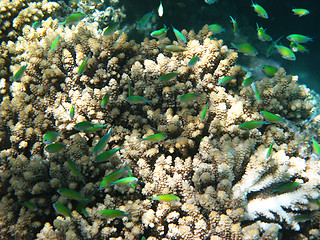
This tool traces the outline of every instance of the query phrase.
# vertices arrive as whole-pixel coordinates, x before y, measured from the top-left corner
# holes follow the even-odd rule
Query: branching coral
[[[299,229],[299,224],[295,217],[302,212],[313,210],[309,204],[319,197],[319,166],[308,142],[318,122],[309,120],[312,111],[311,94],[281,68],[273,79],[265,78],[255,84],[261,96],[261,102],[257,101],[251,87],[241,87],[245,72],[236,64],[237,53],[225,46],[221,40],[211,40],[207,25],[198,33],[182,31],[188,40],[184,52],[171,52],[158,47],[171,43],[169,39],[156,41],[146,39],[140,44],[127,40],[126,34],[116,31],[113,35],[102,36],[96,24],[79,22],[76,26],[58,28],[58,22],[49,18],[41,27],[34,29],[29,26],[23,28],[23,35],[16,44],[9,44],[5,47],[13,56],[10,69],[14,74],[22,65],[27,64],[27,68],[20,81],[13,82],[10,87],[10,93],[1,103],[0,130],[10,136],[10,146],[2,145],[1,158],[3,165],[1,191],[3,195],[0,207],[2,231],[0,236],[24,238],[28,237],[27,233],[42,239],[64,238],[69,239],[137,239],[147,235],[151,239],[270,239],[278,237],[280,229],[287,226],[295,230]],[[108,131],[110,127],[91,133],[77,132],[73,127],[81,121],[113,125],[113,132],[107,148],[123,147],[114,157],[104,163],[93,163],[92,149]],[[56,192],[60,188],[69,188],[91,198],[85,209],[87,213],[72,211],[73,218],[56,216],[51,203],[59,202],[74,210],[77,205],[76,201],[67,199]],[[129,186],[107,186],[102,190],[98,190],[99,184],[105,176],[128,165],[133,175],[139,179],[134,189]],[[287,117],[287,122],[277,124],[269,123],[258,129],[242,130],[238,127],[242,122],[262,119],[261,109]],[[55,154],[45,152],[42,137],[48,131],[60,132],[59,142],[66,144],[66,149]],[[296,191],[281,194],[271,193],[275,187],[288,180],[299,181],[301,185]],[[105,209],[118,209],[130,215],[120,219],[104,219],[97,213]],[[170,203],[155,201],[148,197],[174,193],[181,199]],[[133,95],[141,96],[150,101],[143,104],[132,104],[125,99],[129,96],[129,83],[133,87]],[[85,184],[71,172],[65,161],[70,157],[86,180]],[[158,142],[141,141],[141,139],[159,132],[166,133],[168,137]],[[159,76],[175,71],[180,75],[167,82],[158,81]],[[31,200],[38,206],[38,211],[30,212],[20,203]],[[197,93],[195,100],[182,101],[178,98],[187,93]],[[218,85],[218,81],[226,76],[232,76],[233,80],[224,86]],[[108,105],[103,109],[99,103],[106,93],[110,94]],[[82,74],[78,74],[78,69],[88,55],[87,69]],[[274,150],[270,158],[266,157],[266,147],[274,141]],[[189,60],[196,55],[200,58],[194,67],[188,67]],[[60,35],[58,46],[54,51],[50,50],[51,43]],[[207,101],[209,107],[204,119],[199,118]],[[75,106],[75,117],[71,120],[69,113],[71,106]],[[9,227],[15,225],[26,231],[14,232]],[[42,223],[37,222],[41,215]],[[265,203],[265,209],[259,206]]]

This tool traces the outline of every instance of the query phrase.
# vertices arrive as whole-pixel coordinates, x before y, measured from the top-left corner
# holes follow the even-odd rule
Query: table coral
[[[12,83],[12,77],[5,80],[11,83],[10,94],[3,99],[0,108],[0,131],[8,135],[11,144],[1,145],[1,160],[2,164],[0,189],[2,196],[0,206],[1,236],[5,238],[26,238],[31,235],[40,239],[137,239],[143,236],[153,239],[268,239],[277,238],[282,228],[287,227],[297,230],[301,227],[295,217],[301,212],[312,211],[311,203],[319,197],[319,170],[318,157],[313,154],[309,143],[318,125],[318,121],[308,121],[312,113],[312,94],[282,69],[271,79],[265,78],[255,83],[261,95],[261,102],[257,101],[251,88],[240,86],[246,73],[236,64],[237,53],[230,49],[220,40],[210,39],[210,32],[207,25],[198,33],[181,31],[187,38],[186,51],[175,53],[159,48],[164,43],[169,44],[170,40],[145,40],[140,44],[127,40],[126,33],[116,31],[113,35],[103,36],[95,23],[79,23],[75,26],[58,28],[58,21],[48,18],[37,30],[24,25],[23,35],[16,44],[7,44],[6,49],[13,55],[10,70],[14,72],[27,63],[27,68],[21,80]],[[105,176],[130,164],[129,168],[133,176],[139,179],[134,189],[130,186],[107,186],[102,190],[98,190],[100,183]],[[114,157],[104,163],[94,163],[91,151],[100,138],[108,132],[112,124],[113,132],[107,145],[108,149],[122,147]],[[263,120],[262,109],[286,117],[286,122],[277,124],[267,124],[260,128],[248,131],[239,129],[238,125],[246,121]],[[60,132],[59,141],[67,146],[62,152],[50,154],[43,150],[42,136],[49,131]],[[58,188],[71,188],[90,198],[90,202],[84,207],[85,212],[75,211],[77,203],[57,194]],[[72,128],[81,121],[89,121],[95,124],[111,124],[98,132],[78,132]],[[282,183],[290,180],[300,181],[301,186],[295,191],[277,195],[271,191]],[[117,209],[129,214],[122,218],[104,219],[97,213],[105,209]],[[71,209],[73,218],[56,216],[52,205],[57,201]],[[142,96],[150,101],[144,104],[132,104],[125,100],[129,95],[129,82],[132,87],[133,95]],[[163,194],[176,194],[181,200],[170,202],[159,202],[150,198]],[[67,158],[71,158],[84,177],[86,183],[72,173],[66,163]],[[159,132],[166,133],[168,137],[158,142],[139,141],[143,138]],[[167,82],[156,81],[160,76],[171,72],[178,72],[179,76]],[[35,213],[20,204],[25,201],[33,201],[39,209]],[[188,93],[196,93],[199,97],[186,103],[178,98]],[[223,76],[233,76],[233,80],[224,86],[216,85]],[[77,69],[88,55],[87,69],[80,76]],[[110,94],[108,105],[103,109],[99,103],[106,93]],[[187,67],[188,61],[195,56],[201,58],[194,67]],[[266,148],[274,141],[274,149],[270,158],[266,157]],[[50,50],[51,42],[60,35],[59,43],[55,51]],[[209,105],[205,120],[201,121],[201,112],[208,101]],[[316,236],[317,224],[312,221],[310,231]],[[75,117],[71,120],[69,113],[71,106],[75,106]],[[13,231],[13,227],[18,227],[21,231]],[[306,138],[297,140],[299,135]]]

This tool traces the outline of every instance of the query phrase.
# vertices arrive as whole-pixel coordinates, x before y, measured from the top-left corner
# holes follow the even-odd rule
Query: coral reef
[[[246,73],[236,64],[237,53],[227,47],[222,40],[210,39],[210,32],[207,25],[197,34],[193,31],[181,31],[188,39],[183,52],[172,52],[159,48],[170,43],[170,39],[156,40],[146,39],[140,44],[127,40],[126,34],[117,30],[113,35],[103,36],[96,23],[79,22],[75,27],[59,27],[58,21],[49,18],[38,28],[25,27],[19,41],[1,46],[1,50],[12,55],[10,70],[14,74],[21,66],[28,65],[20,81],[5,78],[0,113],[1,173],[0,236],[4,238],[28,239],[32,238],[43,239],[139,239],[143,236],[149,239],[274,239],[283,237],[282,228],[300,230],[302,235],[318,237],[319,233],[315,216],[307,227],[296,218],[300,214],[318,210],[314,203],[319,197],[319,170],[318,156],[312,153],[311,136],[316,136],[319,117],[311,119],[313,106],[312,102],[313,96],[306,87],[298,85],[296,78],[286,74],[284,69],[280,68],[274,77],[262,79],[255,83],[262,99],[258,102],[251,87],[240,86]],[[91,153],[94,146],[108,131],[108,127],[93,133],[77,132],[73,127],[81,121],[89,121],[96,124],[110,123],[114,128],[107,148],[123,147],[114,157],[104,163],[95,163]],[[104,190],[98,190],[100,183],[104,177],[128,165],[133,175],[139,179],[134,189],[126,185],[107,186]],[[287,118],[285,122],[266,124],[259,129],[241,130],[238,126],[245,121],[263,120],[262,109]],[[58,194],[58,188],[69,188],[91,198],[85,209],[86,213],[76,211],[77,203]],[[44,151],[43,136],[48,131],[60,132],[59,141],[67,147],[57,154]],[[294,191],[281,194],[271,192],[279,185],[290,180],[300,182],[300,187]],[[130,215],[119,219],[104,219],[97,213],[105,209],[118,209]],[[72,218],[57,216],[52,206],[57,201],[72,210]],[[170,203],[153,201],[148,197],[174,193],[181,199]],[[133,89],[133,95],[144,96],[149,102],[142,104],[133,104],[125,100],[129,95],[129,82]],[[72,159],[86,180],[85,184],[71,172],[67,163],[68,158]],[[158,142],[139,141],[143,138],[158,132],[166,133],[169,137]],[[159,76],[171,72],[178,72],[179,76],[167,82],[158,81]],[[198,97],[190,101],[180,101],[179,97],[188,93],[196,93]],[[106,93],[110,94],[108,105],[103,109],[99,103]],[[224,76],[233,76],[231,82],[223,86],[217,84]],[[78,73],[79,67],[89,55],[87,67],[82,75]],[[34,212],[22,205],[26,200],[38,206]],[[193,67],[188,67],[188,61],[196,55],[201,59]],[[200,114],[208,101],[210,106],[203,121]],[[274,150],[268,159],[266,149],[274,140]],[[51,44],[60,35],[60,39],[56,49],[50,50]],[[75,106],[75,116],[72,120],[69,114],[71,106]]]

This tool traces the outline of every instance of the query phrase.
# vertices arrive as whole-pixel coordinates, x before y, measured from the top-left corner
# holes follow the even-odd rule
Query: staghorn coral
[[[309,142],[319,124],[317,118],[309,121],[312,111],[312,94],[281,68],[273,79],[265,78],[255,84],[261,95],[261,103],[257,101],[251,88],[240,86],[245,73],[236,63],[237,53],[225,46],[221,40],[209,40],[210,33],[207,25],[198,33],[183,31],[188,40],[185,52],[173,53],[157,48],[165,43],[170,43],[169,39],[159,41],[146,39],[140,44],[127,40],[126,34],[118,31],[109,36],[102,36],[96,24],[79,22],[77,26],[58,28],[58,22],[49,18],[40,28],[32,29],[29,25],[23,28],[23,35],[16,44],[7,44],[6,49],[13,55],[10,70],[15,73],[23,64],[29,64],[20,81],[11,83],[8,96],[3,99],[0,108],[1,135],[9,135],[10,145],[1,145],[1,157],[2,165],[0,190],[2,194],[0,209],[1,237],[26,239],[31,236],[40,239],[137,239],[145,236],[151,239],[273,239],[281,236],[281,229],[286,227],[298,230],[300,226],[295,217],[302,212],[317,210],[311,203],[319,197],[318,184],[319,170],[318,157],[312,154]],[[91,151],[100,138],[107,133],[108,128],[92,133],[77,132],[73,128],[75,124],[87,120],[99,124],[110,123],[114,130],[107,148],[124,147],[115,156],[105,163],[94,163]],[[57,193],[58,188],[71,188],[86,196],[93,194],[86,208],[87,215],[73,211],[73,218],[56,216],[51,204],[58,201],[74,211],[77,205],[76,201],[66,199]],[[133,175],[140,179],[133,190],[130,186],[110,186],[96,192],[103,177],[129,164]],[[271,124],[249,131],[239,130],[238,125],[244,121],[262,120],[261,109],[286,116],[287,122],[279,124]],[[43,150],[42,136],[49,131],[60,131],[59,142],[66,144],[66,149],[56,154],[49,154]],[[289,180],[299,181],[302,186],[295,191],[282,194],[270,194],[278,184]],[[130,215],[121,219],[102,219],[97,212],[108,208],[122,210]],[[128,81],[133,86],[133,95],[143,96],[151,102],[144,104],[131,104],[125,100],[128,96]],[[170,193],[179,196],[181,200],[170,203],[153,201],[147,197]],[[85,184],[70,171],[66,163],[67,157],[72,159],[86,180]],[[157,132],[165,132],[168,138],[156,143],[139,140]],[[167,82],[157,82],[159,76],[170,72],[179,72],[179,76]],[[178,101],[179,96],[188,93],[201,94],[196,100],[188,102]],[[301,232],[305,235],[317,235],[317,223],[311,222],[309,229]],[[20,204],[24,201],[33,201],[39,209],[33,212]],[[225,76],[233,76],[234,80],[225,86],[217,86],[218,81]],[[87,56],[91,56],[82,75],[78,75],[78,68]],[[101,108],[100,101],[106,93],[110,93],[110,99],[106,108]],[[203,122],[200,118],[200,114],[208,100],[210,107]],[[193,68],[187,67],[188,61],[197,55],[200,59]],[[266,158],[266,149],[274,141],[274,150],[270,159]],[[50,52],[51,42],[60,35],[58,48]],[[76,114],[74,120],[69,117],[70,106],[75,106]],[[265,203],[265,209],[259,206]]]

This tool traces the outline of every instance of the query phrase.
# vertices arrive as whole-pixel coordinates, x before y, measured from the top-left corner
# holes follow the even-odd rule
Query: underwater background
[[[229,239],[320,239],[320,162],[319,130],[320,116],[318,112],[320,86],[318,66],[319,46],[319,29],[317,25],[320,8],[318,1],[230,0],[182,0],[170,1],[74,0],[64,1],[0,0],[0,239],[7,239]],[[299,51],[297,43],[307,49]],[[297,13],[292,12],[294,8],[303,8]],[[300,34],[288,40],[290,34]]]

